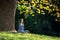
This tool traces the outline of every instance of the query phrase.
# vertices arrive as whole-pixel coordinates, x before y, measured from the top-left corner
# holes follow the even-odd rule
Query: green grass
[[[0,40],[60,40],[60,37],[56,37],[43,35],[40,35],[28,33],[14,33],[4,32],[0,32]]]

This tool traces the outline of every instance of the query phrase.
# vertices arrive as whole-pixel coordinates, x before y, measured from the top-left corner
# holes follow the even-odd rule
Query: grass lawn
[[[56,37],[43,35],[40,35],[28,33],[14,33],[4,32],[0,32],[0,40],[60,40],[60,37]]]

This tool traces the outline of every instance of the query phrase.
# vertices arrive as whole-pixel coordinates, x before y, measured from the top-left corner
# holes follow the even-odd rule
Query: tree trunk
[[[15,30],[15,17],[16,5],[16,0],[0,0],[0,31],[11,31]]]

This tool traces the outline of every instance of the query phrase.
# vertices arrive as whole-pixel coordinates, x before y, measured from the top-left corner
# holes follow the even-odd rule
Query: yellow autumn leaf
[[[59,10],[57,5],[55,9],[56,9],[57,12]]]
[[[41,0],[40,3],[43,3]]]
[[[46,6],[46,8],[49,8],[49,6]]]
[[[45,15],[45,12],[41,13],[41,14]]]
[[[25,1],[23,0],[20,2],[23,3]]]
[[[35,16],[33,13],[32,16]]]
[[[34,1],[32,0],[31,3],[34,3]]]
[[[33,3],[32,7],[35,7],[36,5],[37,4]]]
[[[28,11],[30,10],[26,10],[26,13],[30,12]]]
[[[40,9],[37,9],[37,13],[40,14]]]
[[[30,14],[33,14],[33,12],[34,11],[30,10]]]
[[[44,8],[43,7],[42,3],[41,5],[40,3],[40,9]]]
[[[52,4],[48,5],[51,7],[54,5]]]
[[[60,17],[60,13],[58,11],[57,14],[57,18]]]

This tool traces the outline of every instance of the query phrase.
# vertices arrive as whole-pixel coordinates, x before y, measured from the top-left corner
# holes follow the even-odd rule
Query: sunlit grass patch
[[[13,33],[5,32],[1,32],[0,35],[0,40],[60,40],[60,37],[56,37],[43,35],[34,34],[28,33]]]

